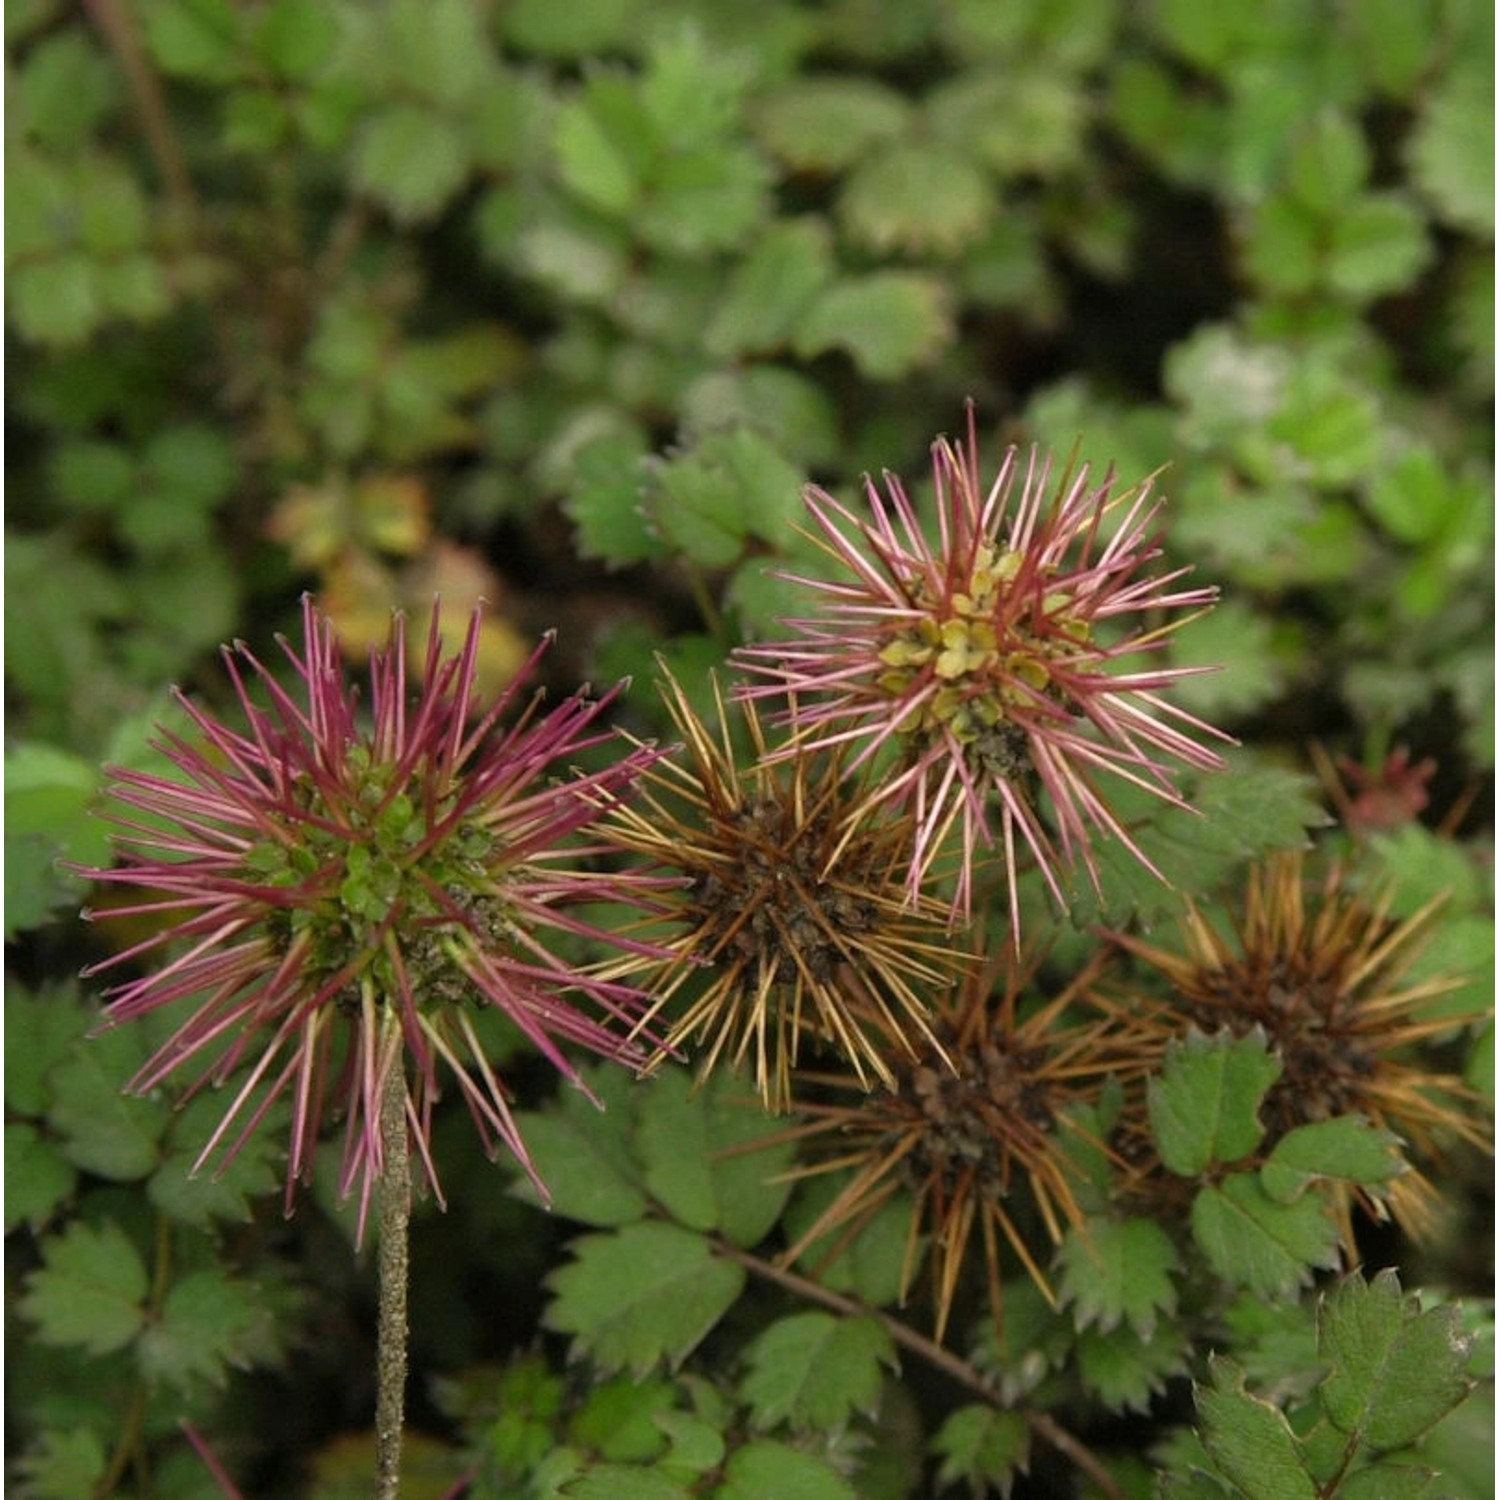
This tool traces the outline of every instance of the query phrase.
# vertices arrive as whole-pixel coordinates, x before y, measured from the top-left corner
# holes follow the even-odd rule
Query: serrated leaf
[[[557,111],[553,140],[562,182],[582,201],[609,214],[622,215],[635,206],[641,189],[634,158],[640,156],[649,138],[649,123],[639,116],[638,108],[630,96],[617,97],[617,90],[605,87],[615,81],[603,79],[588,98],[569,101]],[[615,118],[602,118],[606,111]]]
[[[23,1121],[6,1121],[4,1129],[4,1221],[7,1234],[24,1222],[37,1229],[52,1217],[58,1206],[72,1191],[77,1178],[76,1169],[62,1155],[54,1143],[47,1139],[32,1125]]]
[[[769,170],[757,154],[742,145],[727,142],[687,153],[667,155],[658,163],[647,199],[639,208],[632,224],[646,244],[677,255],[694,256],[715,249],[737,249],[765,217]]]
[[[1150,1339],[1161,1312],[1170,1316],[1176,1309],[1176,1293],[1170,1274],[1178,1265],[1177,1251],[1167,1234],[1154,1222],[1139,1218],[1122,1219],[1091,1217],[1080,1227],[1070,1226],[1060,1248],[1059,1300],[1072,1306],[1076,1328],[1095,1326],[1105,1334],[1126,1320],[1142,1339]]]
[[[562,507],[577,529],[578,546],[584,557],[597,558],[612,567],[626,567],[661,556],[665,550],[660,536],[647,515],[643,497],[644,475],[642,464],[644,445],[636,435],[616,434],[591,441],[578,450],[573,460],[571,483]]]
[[[1210,893],[1238,863],[1276,849],[1307,847],[1307,829],[1331,822],[1307,777],[1259,762],[1256,757],[1240,752],[1227,755],[1228,769],[1197,779],[1186,795],[1187,807],[1175,807],[1129,787],[1109,788],[1110,803],[1131,829],[1132,836],[1165,878],[1165,884],[1117,840],[1101,843],[1095,852],[1101,875],[1098,894],[1085,882],[1074,907],[1074,923],[1097,920],[1119,927],[1136,918],[1148,923],[1181,909],[1179,892],[1193,895]]]
[[[246,1365],[250,1352],[263,1342],[262,1325],[271,1317],[254,1288],[217,1270],[194,1272],[173,1284],[158,1315],[141,1336],[137,1353],[142,1372],[149,1380],[165,1382],[189,1394],[203,1384],[224,1385],[227,1366]]]
[[[900,136],[907,124],[912,108],[898,92],[867,76],[802,77],[760,101],[756,121],[760,138],[793,169],[832,172],[848,168],[879,143]]]
[[[63,1153],[80,1168],[115,1181],[135,1181],[148,1175],[160,1161],[160,1143],[170,1116],[170,1106],[162,1098],[139,1098],[121,1093],[124,1086],[146,1059],[148,1048],[144,1034],[138,1027],[124,1026],[77,1041],[68,1057],[55,1066],[48,1078],[53,1097],[47,1116],[48,1124],[57,1132]]]
[[[1231,1360],[1210,1355],[1211,1386],[1197,1386],[1195,1394],[1204,1445],[1223,1474],[1233,1482],[1246,1500],[1316,1500],[1318,1489],[1302,1462],[1295,1438],[1285,1417],[1271,1404],[1253,1397],[1244,1388],[1243,1374]]]
[[[732,1453],[726,1465],[724,1481],[711,1492],[711,1500],[765,1500],[772,1495],[778,1500],[858,1500],[856,1492],[836,1471],[812,1455],[766,1439],[757,1439],[745,1444]]]
[[[668,1439],[671,1450],[660,1459],[658,1467],[674,1474],[680,1473],[688,1480],[722,1465],[726,1445],[720,1427],[696,1415],[680,1411],[670,1411],[657,1414],[655,1424]]]
[[[977,1493],[986,1485],[1008,1497],[1016,1472],[1026,1472],[1030,1449],[1030,1430],[1021,1414],[978,1404],[963,1407],[949,1415],[932,1440],[932,1450],[942,1458],[937,1479],[942,1486],[965,1482]]]
[[[790,1167],[796,1150],[790,1141],[754,1149],[754,1143],[785,1134],[785,1122],[768,1114],[732,1075],[717,1074],[701,1087],[695,1087],[686,1070],[660,1071],[645,1088],[639,1103],[636,1140],[647,1189],[675,1218],[692,1229],[721,1231],[735,1243],[748,1248],[764,1236],[778,1218],[791,1190],[791,1182],[777,1179]]]
[[[1435,1500],[1440,1491],[1434,1488],[1440,1478],[1433,1470],[1404,1465],[1377,1463],[1353,1471],[1340,1480],[1337,1500]]]
[[[576,1478],[567,1482],[561,1490],[548,1489],[547,1493],[566,1495],[569,1500],[691,1500],[691,1492],[676,1480],[651,1468],[609,1462],[592,1465]]]
[[[385,207],[400,224],[411,225],[434,217],[460,187],[468,168],[468,147],[456,126],[431,109],[410,102],[386,105],[364,122],[354,147],[351,163],[354,184],[376,202]]]
[[[40,1433],[36,1445],[22,1456],[18,1467],[25,1478],[25,1494],[32,1500],[78,1500],[78,1496],[93,1495],[106,1468],[107,1456],[99,1436],[86,1427],[76,1427],[70,1433],[48,1428]]]
[[[704,334],[705,348],[721,357],[773,349],[790,341],[813,298],[834,278],[834,259],[831,238],[822,219],[804,218],[774,223],[732,269],[722,299]]]
[[[1321,1302],[1318,1315],[1319,1353],[1333,1367],[1318,1391],[1325,1412],[1339,1431],[1358,1437],[1376,1451],[1390,1451],[1410,1444],[1462,1402],[1470,1387],[1466,1366],[1472,1340],[1463,1333],[1460,1309],[1450,1304],[1423,1311],[1417,1296],[1403,1297],[1395,1271],[1383,1269],[1368,1284],[1356,1272]]]
[[[1112,1410],[1146,1412],[1153,1398],[1165,1391],[1167,1378],[1182,1373],[1187,1366],[1188,1349],[1182,1333],[1170,1323],[1161,1323],[1150,1336],[1142,1336],[1126,1324],[1106,1333],[1090,1327],[1079,1334],[1075,1353],[1079,1374],[1086,1389]]]
[[[740,427],[729,431],[706,434],[690,449],[651,470],[646,509],[665,541],[703,567],[726,567],[738,560],[750,535],[779,541],[800,510],[803,476],[790,466],[767,440],[750,428]]]
[[[258,1124],[255,1132],[230,1159],[192,1170],[222,1119],[224,1103],[222,1096],[204,1092],[192,1098],[174,1118],[168,1144],[160,1164],[147,1185],[149,1201],[179,1222],[206,1229],[216,1221],[244,1223],[251,1219],[250,1201],[276,1191],[284,1169],[286,1125],[291,1106],[280,1100]]]
[[[1238,1039],[1226,1031],[1210,1037],[1194,1029],[1167,1050],[1161,1074],[1148,1081],[1148,1105],[1153,1137],[1167,1169],[1180,1176],[1197,1176],[1213,1163],[1232,1163],[1248,1155],[1259,1143],[1265,1130],[1258,1118],[1259,1106],[1283,1067],[1267,1049],[1265,1038],[1258,1030]]]
[[[1390,192],[1366,195],[1342,212],[1330,227],[1324,274],[1327,284],[1335,291],[1362,301],[1398,291],[1415,281],[1434,253],[1422,215],[1405,196]]]
[[[634,1084],[622,1070],[595,1068],[586,1075],[589,1088],[602,1105],[602,1109],[580,1090],[564,1090],[553,1107],[544,1112],[518,1113],[517,1124],[537,1172],[549,1190],[551,1211],[587,1224],[610,1228],[643,1218],[649,1203],[627,1141],[635,1105]],[[512,1191],[527,1202],[541,1202],[530,1179],[521,1176]]]
[[[1349,206],[1366,182],[1370,168],[1370,150],[1358,125],[1336,110],[1325,108],[1293,144],[1288,165],[1288,183],[1299,202],[1321,217],[1332,219]]]
[[[1344,1116],[1296,1127],[1279,1140],[1260,1170],[1260,1182],[1269,1196],[1279,1202],[1292,1203],[1315,1179],[1329,1178],[1371,1185],[1386,1181],[1405,1170],[1399,1137],[1359,1116]]]
[[[146,1268],[130,1239],[113,1223],[108,1221],[96,1227],[78,1221],[69,1225],[61,1235],[43,1240],[43,1265],[29,1277],[19,1305],[21,1313],[37,1326],[37,1336],[46,1343],[81,1347],[92,1355],[103,1355],[130,1344],[145,1323],[144,1301],[148,1287]]]
[[[751,1408],[752,1425],[763,1430],[784,1422],[799,1431],[824,1432],[841,1428],[854,1413],[872,1414],[878,1404],[885,1367],[895,1366],[895,1350],[887,1330],[873,1318],[837,1318],[827,1312],[813,1311],[780,1318],[755,1339],[745,1352],[749,1368],[739,1389]]]
[[[1412,176],[1444,221],[1492,240],[1494,233],[1494,88],[1492,67],[1458,69],[1425,100],[1407,145],[1407,159]]]
[[[903,141],[861,163],[846,181],[837,206],[841,224],[850,240],[876,253],[951,256],[979,240],[998,212],[990,177],[966,154],[939,144]]]
[[[831,350],[845,350],[863,375],[876,380],[895,379],[935,359],[952,334],[949,300],[944,285],[935,278],[915,272],[887,271],[837,281],[814,301],[794,339],[795,352],[809,358]]]
[[[913,1210],[909,1195],[896,1194],[879,1209],[859,1233],[844,1244],[844,1231],[834,1231],[810,1243],[797,1262],[799,1270],[833,1291],[850,1291],[871,1307],[894,1304],[902,1294],[902,1274],[906,1265]],[[842,1174],[815,1177],[803,1183],[785,1216],[784,1231],[790,1243],[799,1243],[803,1234],[829,1206],[847,1180]]]
[[[612,1462],[645,1462],[655,1458],[666,1448],[666,1440],[655,1419],[658,1415],[670,1410],[677,1400],[673,1383],[659,1376],[641,1380],[619,1377],[595,1386],[569,1423],[568,1436],[574,1445],[589,1450]]]
[[[96,1009],[85,1006],[75,984],[57,985],[31,994],[17,980],[6,977],[4,1004],[4,1029],[7,1042],[5,1063],[4,1094],[7,1110],[32,1119],[44,1116],[53,1094],[46,1077],[51,1068],[74,1053],[88,1027],[99,1018]]]
[[[554,1296],[543,1319],[548,1327],[573,1336],[578,1346],[605,1372],[624,1367],[641,1374],[661,1362],[680,1364],[739,1296],[746,1274],[740,1266],[714,1256],[703,1237],[671,1224],[644,1222],[624,1227],[616,1233],[585,1236],[571,1245],[575,1260],[548,1277]]]
[[[1239,1174],[1199,1191],[1191,1211],[1192,1233],[1216,1274],[1233,1286],[1243,1286],[1268,1297],[1288,1297],[1309,1280],[1314,1270],[1333,1267],[1338,1261],[1338,1230],[1318,1195],[1305,1195],[1292,1204],[1280,1204],[1268,1197],[1253,1174]]]

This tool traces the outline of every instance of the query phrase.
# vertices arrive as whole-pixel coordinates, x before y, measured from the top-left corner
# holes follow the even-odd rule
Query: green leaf
[[[1281,688],[1283,672],[1277,658],[1277,643],[1273,621],[1238,598],[1220,602],[1211,612],[1172,637],[1172,665],[1211,667],[1216,669],[1173,684],[1172,699],[1176,705],[1212,723],[1221,723],[1228,715],[1245,716],[1275,698]]]
[[[670,1381],[656,1376],[641,1380],[620,1377],[596,1386],[570,1421],[568,1439],[577,1446],[591,1450],[610,1462],[639,1463],[654,1459],[666,1449],[667,1442],[655,1419],[676,1405],[676,1388]]]
[[[1173,1315],[1177,1298],[1170,1274],[1178,1268],[1178,1256],[1170,1237],[1155,1222],[1140,1218],[1120,1219],[1091,1216],[1082,1227],[1070,1226],[1059,1250],[1060,1273],[1058,1292],[1061,1302],[1072,1304],[1076,1329],[1095,1326],[1104,1334],[1126,1321],[1142,1339],[1150,1339],[1160,1314]]]
[[[744,1284],[745,1271],[734,1263],[715,1257],[703,1237],[669,1223],[641,1222],[610,1234],[588,1235],[572,1243],[574,1261],[548,1277],[554,1298],[543,1319],[550,1329],[575,1336],[578,1345],[604,1372],[626,1367],[640,1374],[662,1361],[680,1364],[731,1306]]]
[[[660,250],[683,256],[701,255],[713,249],[736,250],[758,228],[766,213],[767,167],[756,154],[744,147],[726,143],[685,153],[673,153],[659,161],[645,202],[640,206],[632,224],[644,242]]]
[[[1364,501],[1382,527],[1397,540],[1418,546],[1438,536],[1452,520],[1462,515],[1466,509],[1463,493],[1468,483],[1451,476],[1432,445],[1421,441],[1407,448],[1394,461],[1383,466],[1371,479]]]
[[[616,1463],[601,1463],[590,1467],[578,1477],[567,1483],[561,1490],[548,1492],[567,1496],[569,1500],[691,1500],[691,1492],[675,1480],[653,1469]]]
[[[101,120],[117,106],[121,80],[93,44],[88,33],[75,28],[49,36],[29,51],[14,83],[14,119],[21,121],[27,137],[66,153],[76,153],[86,146]]]
[[[656,1425],[668,1438],[670,1450],[659,1462],[658,1467],[689,1482],[708,1471],[719,1468],[724,1461],[725,1441],[719,1426],[699,1416],[679,1411],[660,1413],[655,1419]]]
[[[43,924],[61,905],[76,903],[84,888],[80,877],[58,866],[62,860],[103,867],[112,861],[107,825],[93,815],[101,777],[94,763],[49,745],[23,741],[8,747],[5,758],[5,919],[7,937]]]
[[[552,0],[513,0],[499,15],[505,39],[519,49],[552,57],[573,58],[614,50],[629,34],[635,19],[635,0],[580,0],[561,11]]]
[[[338,12],[326,7],[305,5],[301,0],[272,0],[259,16],[255,32],[256,51],[278,76],[291,82],[308,79],[332,56],[339,38]]]
[[[112,1221],[95,1227],[76,1221],[60,1234],[42,1241],[43,1266],[30,1275],[18,1308],[37,1328],[37,1335],[44,1343],[80,1347],[92,1355],[101,1356],[131,1343],[146,1321],[144,1302],[148,1287],[147,1270],[133,1244]]]
[[[399,224],[412,225],[435,217],[463,183],[469,167],[467,145],[455,126],[425,106],[409,103],[388,104],[365,120],[353,149],[351,168],[354,185],[386,209]]]
[[[964,1482],[977,1494],[986,1486],[1008,1495],[1016,1473],[1027,1470],[1030,1448],[1030,1429],[1020,1413],[996,1410],[993,1406],[973,1404],[959,1408],[947,1418],[932,1440],[932,1450],[943,1459],[938,1472],[938,1484],[946,1486]]]
[[[1362,301],[1399,291],[1413,284],[1434,254],[1421,213],[1405,196],[1392,192],[1367,195],[1348,207],[1331,226],[1324,276],[1331,290]]]
[[[262,1325],[272,1316],[253,1287],[216,1269],[191,1273],[172,1285],[160,1312],[141,1336],[138,1353],[141,1369],[148,1380],[165,1382],[183,1393],[191,1393],[203,1384],[224,1385],[227,1366],[248,1364],[247,1355],[263,1342]]]
[[[705,435],[686,451],[654,466],[649,475],[647,509],[664,540],[702,567],[726,567],[739,559],[748,536],[779,540],[793,520],[800,515],[803,478],[763,436],[749,428],[741,427]]]
[[[54,1095],[47,1117],[48,1125],[57,1132],[64,1155],[82,1169],[118,1182],[136,1181],[148,1175],[160,1161],[160,1143],[170,1116],[170,1106],[162,1097],[139,1098],[122,1094],[123,1088],[147,1058],[148,1046],[139,1026],[123,1026],[77,1042],[69,1056],[54,1068],[48,1078]]]
[[[1320,1303],[1318,1315],[1319,1353],[1333,1368],[1318,1390],[1321,1403],[1332,1424],[1380,1452],[1408,1446],[1462,1402],[1471,1386],[1465,1368],[1473,1340],[1463,1332],[1460,1309],[1450,1304],[1423,1312],[1417,1296],[1403,1297],[1395,1270],[1382,1270],[1368,1284],[1356,1272]]]
[[[1364,1117],[1350,1115],[1299,1126],[1279,1139],[1260,1171],[1260,1182],[1269,1197],[1286,1204],[1298,1198],[1313,1181],[1322,1178],[1350,1181],[1369,1186],[1389,1180],[1405,1170],[1400,1139],[1389,1131],[1377,1128]]]
[[[764,143],[794,170],[836,172],[850,167],[878,144],[898,138],[907,127],[911,109],[904,97],[868,75],[856,76],[804,77],[765,97],[757,107],[756,128]]]
[[[32,1500],[76,1500],[80,1496],[95,1494],[106,1469],[107,1457],[102,1441],[96,1433],[85,1427],[64,1431],[49,1427],[40,1432],[35,1447],[27,1450],[18,1465],[25,1478],[25,1494]]]
[[[1253,1174],[1240,1174],[1230,1177],[1220,1186],[1207,1186],[1198,1193],[1191,1211],[1191,1226],[1196,1240],[1215,1273],[1233,1286],[1244,1286],[1268,1297],[1285,1298],[1307,1282],[1315,1269],[1327,1269],[1338,1263],[1338,1229],[1318,1195],[1307,1194],[1290,1204],[1281,1204],[1268,1197]]]
[[[1222,1473],[1235,1484],[1246,1500],[1317,1500],[1317,1487],[1303,1464],[1292,1430],[1279,1410],[1245,1391],[1242,1372],[1232,1361],[1211,1354],[1209,1365],[1211,1385],[1196,1387],[1195,1394],[1204,1444]]]
[[[606,1228],[641,1219],[648,1206],[639,1171],[628,1146],[629,1132],[637,1101],[637,1085],[622,1069],[595,1067],[586,1070],[582,1078],[589,1090],[567,1089],[543,1112],[517,1112],[516,1121],[534,1166],[551,1193],[549,1208],[566,1217]],[[522,1175],[512,1191],[525,1202],[542,1203],[533,1184]]]
[[[1336,489],[1356,482],[1377,465],[1384,436],[1384,424],[1378,400],[1369,390],[1352,386],[1318,366],[1308,366],[1294,374],[1277,414],[1266,424],[1266,436],[1287,443],[1304,463],[1306,476],[1313,485]]]
[[[1136,916],[1147,923],[1181,911],[1181,893],[1207,896],[1223,882],[1237,864],[1275,849],[1308,847],[1306,829],[1331,823],[1309,777],[1264,762],[1244,752],[1229,752],[1227,770],[1194,779],[1184,795],[1188,807],[1178,808],[1129,787],[1109,788],[1110,801],[1143,850],[1167,879],[1165,885],[1118,841],[1103,842],[1097,850],[1101,876],[1100,894],[1085,885],[1075,904],[1074,921],[1100,920],[1111,926],[1123,926]]]
[[[224,83],[237,76],[244,61],[237,17],[228,0],[154,0],[145,9],[146,40],[156,61],[166,72],[204,83]]]
[[[896,1193],[847,1244],[842,1230],[833,1231],[810,1244],[797,1261],[799,1270],[833,1291],[851,1292],[873,1308],[894,1304],[902,1294],[902,1274],[906,1264],[913,1209],[909,1196]],[[802,1183],[785,1216],[785,1233],[789,1241],[796,1244],[848,1181],[843,1174],[833,1173],[812,1178]]]
[[[1267,1049],[1264,1035],[1258,1030],[1238,1040],[1226,1031],[1210,1038],[1195,1029],[1168,1048],[1161,1075],[1148,1081],[1148,1105],[1153,1136],[1165,1167],[1177,1175],[1189,1177],[1203,1173],[1212,1162],[1237,1162],[1255,1149],[1264,1132],[1257,1113],[1262,1100],[1283,1066]]]
[[[60,1204],[71,1194],[77,1177],[76,1169],[33,1125],[20,1121],[7,1121],[5,1125],[4,1223],[7,1234],[24,1223],[38,1229],[51,1218]]]
[[[826,223],[816,218],[779,221],[768,228],[746,255],[737,260],[729,276],[723,299],[704,333],[705,347],[720,356],[766,351],[790,342],[814,297],[834,278],[834,254]]]
[[[608,214],[623,216],[635,207],[641,193],[639,165],[651,148],[650,126],[631,93],[616,79],[598,79],[588,96],[567,102],[557,111],[553,142],[562,183],[581,201]]]
[[[951,313],[944,283],[933,277],[916,272],[886,271],[838,281],[813,303],[793,343],[797,353],[808,358],[837,348],[846,351],[863,375],[875,380],[895,379],[935,360],[952,335]]]
[[[1337,1500],[1425,1500],[1435,1500],[1439,1492],[1433,1488],[1440,1478],[1433,1470],[1406,1465],[1376,1463],[1353,1471],[1340,1480]]]
[[[207,1229],[216,1222],[246,1223],[252,1218],[251,1202],[276,1190],[285,1168],[285,1135],[290,1108],[281,1100],[259,1122],[250,1139],[227,1161],[213,1160],[200,1171],[193,1170],[204,1147],[221,1122],[225,1106],[222,1095],[206,1092],[194,1096],[173,1118],[169,1141],[160,1164],[148,1183],[147,1194],[152,1204],[179,1222]]]
[[[1358,125],[1334,109],[1325,109],[1292,146],[1288,169],[1289,186],[1297,201],[1319,217],[1333,220],[1352,204],[1367,180],[1371,165],[1369,148]]]
[[[103,316],[94,268],[86,257],[73,254],[18,266],[8,276],[7,313],[19,334],[33,342],[65,347],[79,344],[96,328]]]
[[[858,1500],[856,1493],[835,1470],[811,1455],[766,1439],[756,1439],[733,1452],[725,1466],[725,1480],[711,1492],[711,1500],[765,1500],[772,1495],[778,1500]]]
[[[1127,1324],[1106,1332],[1091,1327],[1082,1331],[1077,1340],[1076,1357],[1079,1375],[1086,1389],[1113,1411],[1134,1410],[1145,1414],[1154,1398],[1164,1392],[1168,1378],[1182,1373],[1187,1366],[1188,1349],[1183,1335],[1172,1323],[1160,1323],[1151,1335],[1143,1336]]]
[[[44,1115],[53,1096],[45,1077],[54,1065],[72,1055],[83,1034],[98,1017],[97,1010],[84,1004],[74,984],[58,985],[30,993],[17,979],[6,978],[3,1026],[7,1040],[4,1083],[6,1110],[36,1120]]]
[[[739,1389],[750,1406],[752,1424],[763,1431],[784,1422],[797,1430],[823,1433],[843,1427],[854,1413],[873,1414],[880,1399],[884,1367],[895,1366],[895,1351],[887,1330],[873,1318],[837,1318],[827,1312],[815,1311],[786,1316],[771,1325],[750,1344],[745,1354],[749,1367]]]
[[[851,241],[882,256],[897,253],[950,257],[979,240],[996,216],[998,205],[988,175],[964,153],[935,143],[900,142],[861,163],[846,181],[838,202],[838,216]]]
[[[1492,65],[1456,69],[1425,100],[1407,144],[1407,159],[1412,178],[1446,223],[1492,240],[1494,235],[1494,129],[1495,107]]]
[[[782,1179],[796,1156],[793,1142],[757,1145],[785,1135],[785,1121],[767,1113],[733,1076],[719,1073],[697,1088],[685,1069],[661,1070],[644,1086],[639,1103],[636,1144],[647,1190],[681,1223],[696,1230],[721,1230],[731,1241],[747,1248],[763,1238],[778,1218],[791,1190],[791,1182]]]

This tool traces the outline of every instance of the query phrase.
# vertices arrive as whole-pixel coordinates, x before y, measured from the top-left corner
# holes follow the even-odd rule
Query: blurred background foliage
[[[1494,8],[1482,0],[904,0],[85,0],[7,4],[7,906],[8,1156],[29,1164],[14,1216],[61,1254],[119,1264],[113,1221],[152,1244],[137,1184],[180,1159],[204,1120],[130,1117],[136,1157],[98,1161],[82,1124],[128,1070],[67,1061],[88,1019],[76,990],[78,886],[54,862],[106,857],[88,813],[102,759],[139,764],[169,681],[215,693],[214,648],[238,635],[264,651],[314,588],[356,659],[384,634],[391,609],[490,602],[485,671],[500,685],[541,631],[558,628],[557,681],[648,675],[659,651],[689,680],[797,606],[775,566],[816,567],[796,527],[806,478],[847,492],[863,470],[895,469],[920,489],[928,444],[975,400],[986,439],[1035,439],[1136,479],[1165,465],[1167,555],[1223,589],[1219,610],[1180,636],[1178,661],[1223,663],[1179,695],[1273,761],[1305,770],[1314,739],[1381,778],[1398,743],[1437,763],[1404,822],[1363,839],[1411,911],[1433,890],[1454,892],[1433,969],[1493,958],[1490,839],[1493,756]],[[45,1342],[24,1356],[34,1493],[77,1496],[99,1482],[111,1422],[167,1433],[157,1402],[74,1390]],[[259,1290],[195,1353],[162,1336],[152,1372],[209,1407],[223,1370],[278,1357],[267,1308],[309,1304],[281,1271],[280,1226],[239,1247]],[[457,1258],[476,1297],[497,1288],[461,1237],[487,1230],[523,1245],[500,1285],[547,1261],[549,1236],[492,1195],[425,1231]],[[448,1369],[504,1340],[478,1340],[439,1289],[419,1289],[427,1353]],[[175,1225],[238,1220],[275,1173],[256,1159],[223,1202],[169,1205]],[[320,1443],[368,1394],[359,1387],[311,1420],[290,1416],[287,1443]],[[177,1452],[138,1493],[197,1494],[195,1461]],[[338,1236],[317,1224],[295,1230],[304,1268]],[[253,1382],[231,1422],[249,1434],[270,1396]],[[321,1334],[337,1348],[347,1313],[320,1301]],[[649,729],[657,709],[643,687],[632,710]]]

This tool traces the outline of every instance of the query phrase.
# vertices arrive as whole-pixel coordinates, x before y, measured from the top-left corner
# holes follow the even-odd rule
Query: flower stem
[[[376,1189],[379,1221],[376,1446],[376,1500],[397,1500],[399,1485],[407,1364],[408,1321],[407,1304],[409,1273],[408,1237],[411,1200],[411,1177],[406,1113],[407,1091],[399,1048],[389,1059],[381,1095],[380,1120],[382,1167]]]

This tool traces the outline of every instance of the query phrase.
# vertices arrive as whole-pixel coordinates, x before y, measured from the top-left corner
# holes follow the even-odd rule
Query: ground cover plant
[[[8,6],[6,988],[7,1488],[38,1500],[359,1495],[733,1500],[964,1495],[1355,1500],[1492,1493],[1493,9],[1467,0],[1197,6],[1184,0],[767,0],[361,0],[30,0]]]

